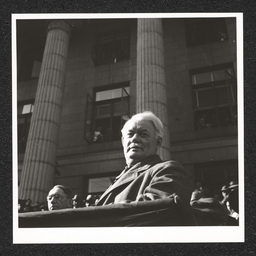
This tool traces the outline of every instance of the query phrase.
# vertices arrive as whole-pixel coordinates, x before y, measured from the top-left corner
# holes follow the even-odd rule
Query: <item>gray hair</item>
[[[52,188],[58,188],[62,190],[69,199],[72,199],[73,197],[73,192],[67,187],[63,185],[56,185]]]
[[[123,133],[125,129],[127,124],[132,121],[141,121],[141,120],[153,122],[152,123],[155,129],[156,134],[156,138],[160,138],[163,139],[163,124],[162,122],[153,112],[149,111],[144,111],[146,112],[139,113],[132,116],[124,125],[121,131],[123,135]]]

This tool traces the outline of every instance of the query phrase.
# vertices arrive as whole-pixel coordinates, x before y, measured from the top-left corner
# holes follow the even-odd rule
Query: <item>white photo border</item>
[[[12,14],[12,115],[13,159],[13,168],[12,172],[13,176],[13,243],[18,244],[25,244],[66,243],[196,243],[245,242],[244,195],[244,99],[243,48],[243,13],[152,13],[148,14],[142,13],[92,14],[81,14],[75,13],[71,14],[56,14],[43,13],[39,14]],[[129,227],[97,228],[99,227],[89,228],[18,228],[18,169],[17,146],[17,58],[16,43],[17,45],[16,31],[16,21],[26,19],[30,20],[45,19],[83,19],[132,18],[198,18],[203,17],[235,17],[237,22],[236,25],[237,33],[236,37],[237,47],[237,70],[238,120],[238,135],[239,197],[239,226],[218,226],[168,227]]]

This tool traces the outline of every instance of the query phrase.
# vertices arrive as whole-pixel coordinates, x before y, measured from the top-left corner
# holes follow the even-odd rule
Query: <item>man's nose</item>
[[[134,133],[133,137],[131,139],[132,142],[138,142],[140,139],[138,133]]]

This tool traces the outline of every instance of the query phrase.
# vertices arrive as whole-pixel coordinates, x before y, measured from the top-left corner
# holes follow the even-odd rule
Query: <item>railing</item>
[[[39,212],[19,213],[19,228],[44,227],[100,227],[145,226],[182,226],[195,225],[195,220],[191,210],[179,204],[175,203],[172,198],[158,200],[143,202],[135,202],[124,204],[114,204],[105,206],[87,207],[75,209],[69,209],[49,211]]]

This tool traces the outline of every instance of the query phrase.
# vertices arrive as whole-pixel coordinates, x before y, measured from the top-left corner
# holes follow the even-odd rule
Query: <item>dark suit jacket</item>
[[[192,191],[192,185],[191,178],[189,178],[184,169],[178,162],[170,161],[163,162],[158,155],[154,155],[135,165],[130,168],[126,168],[116,179],[113,185],[108,188],[98,201],[97,205],[105,205],[113,203],[126,203],[134,201],[141,201],[161,199],[169,197],[174,197],[176,194],[179,198],[179,201],[184,205],[189,205],[189,203]]]

